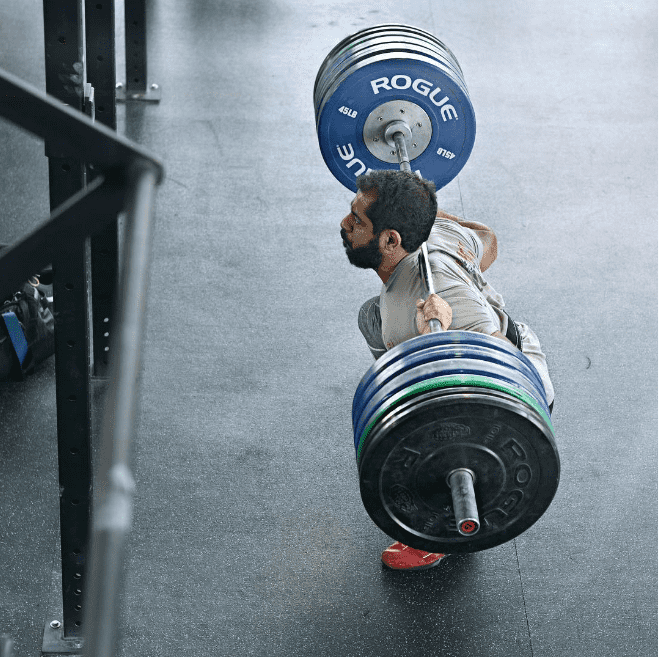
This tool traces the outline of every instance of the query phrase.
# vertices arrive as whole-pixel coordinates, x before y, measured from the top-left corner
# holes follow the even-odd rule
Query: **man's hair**
[[[356,183],[359,191],[364,192],[376,191],[376,198],[365,212],[372,223],[374,236],[378,236],[382,230],[393,229],[401,235],[401,247],[409,253],[416,251],[428,238],[437,214],[437,203],[434,183],[419,177],[412,173],[393,170],[377,170],[358,177]]]

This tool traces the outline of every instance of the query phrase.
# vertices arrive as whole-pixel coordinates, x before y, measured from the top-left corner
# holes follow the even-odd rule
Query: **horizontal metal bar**
[[[104,227],[110,219],[123,209],[125,201],[125,180],[121,175],[107,176],[102,175],[90,183],[87,188],[79,192],[53,211],[50,217],[35,228],[25,236],[4,250],[0,256],[0,300],[11,296],[28,278],[46,267],[53,262],[58,250],[58,245],[70,235],[82,236],[93,234]],[[99,207],[104,208],[103,212],[98,212]]]
[[[85,591],[85,614],[84,619],[85,653],[97,657],[110,657],[114,654],[124,543],[132,522],[132,495],[134,484],[129,465],[129,454],[135,425],[141,345],[146,301],[148,264],[151,242],[151,222],[156,176],[153,170],[143,168],[131,172],[120,285],[115,324],[117,328],[112,339],[112,357],[110,371],[110,387],[105,399],[97,479],[98,485],[93,508],[91,548],[87,587]]]
[[[149,162],[157,174],[157,184],[162,181],[164,170],[161,162],[146,150],[99,123],[95,123],[83,114],[66,106],[58,100],[35,88],[0,68],[0,115],[47,141],[50,149],[55,149],[63,156],[76,158],[101,169],[111,169],[126,168],[140,160]]]

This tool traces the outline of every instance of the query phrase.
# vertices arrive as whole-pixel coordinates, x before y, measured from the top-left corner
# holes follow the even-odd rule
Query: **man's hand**
[[[439,320],[444,331],[448,329],[452,321],[452,310],[448,303],[441,298],[436,294],[431,294],[426,300],[420,299],[416,301],[417,310],[416,319],[417,329],[421,335],[432,332],[428,323],[430,319],[434,318]]]

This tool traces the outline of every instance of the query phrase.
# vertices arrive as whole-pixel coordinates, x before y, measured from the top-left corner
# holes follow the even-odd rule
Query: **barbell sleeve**
[[[394,133],[393,137],[401,171],[411,172],[411,167],[404,134],[401,130]]]
[[[448,476],[448,483],[451,490],[454,514],[458,531],[462,536],[470,536],[478,532],[480,524],[474,489],[474,482],[475,476],[471,470],[464,468],[460,468],[451,472]]]

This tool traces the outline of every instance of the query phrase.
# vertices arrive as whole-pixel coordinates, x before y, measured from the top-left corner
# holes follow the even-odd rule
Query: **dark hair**
[[[363,192],[376,191],[376,198],[365,212],[373,225],[374,236],[379,235],[382,230],[391,229],[396,230],[401,236],[401,246],[409,253],[414,252],[427,240],[436,217],[437,203],[434,183],[419,177],[413,173],[391,170],[377,170],[358,177],[356,181],[358,190]]]

